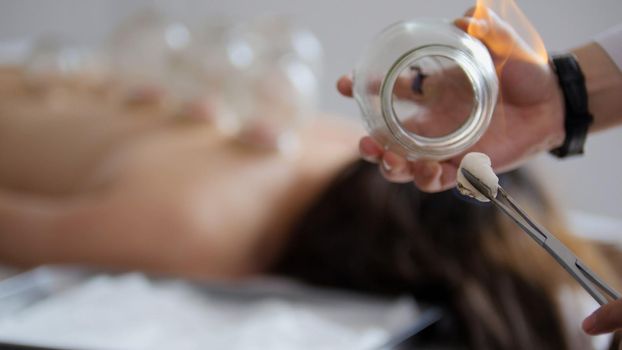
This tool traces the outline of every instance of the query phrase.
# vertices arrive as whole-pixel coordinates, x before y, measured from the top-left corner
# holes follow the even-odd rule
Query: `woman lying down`
[[[351,123],[322,117],[300,132],[301,148],[297,157],[283,157],[277,153],[250,147],[232,136],[225,136],[210,124],[209,107],[177,111],[161,101],[129,99],[114,86],[67,80],[33,84],[16,68],[0,69],[0,262],[20,266],[61,263],[77,263],[111,268],[132,269],[204,279],[237,279],[258,274],[280,274],[315,284],[383,295],[411,294],[420,302],[444,307],[456,320],[446,332],[470,349],[592,349],[591,341],[580,332],[579,288],[542,249],[490,205],[473,205],[451,191],[435,194],[420,193],[412,184],[387,183],[375,167],[357,159],[356,145],[361,132]],[[501,175],[501,185],[529,206],[533,215],[610,281],[609,268],[592,247],[569,235],[542,194],[523,172]]]

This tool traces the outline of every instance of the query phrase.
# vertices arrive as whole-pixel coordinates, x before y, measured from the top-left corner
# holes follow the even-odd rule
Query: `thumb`
[[[585,332],[591,335],[595,335],[613,332],[622,328],[622,299],[616,300],[606,304],[601,307],[583,321],[582,327]]]
[[[472,36],[480,40],[489,50],[496,63],[501,63],[510,60],[517,60],[529,62],[539,62],[542,60],[535,51],[537,48],[531,48],[508,22],[499,17],[495,12],[485,7],[481,7],[476,9],[474,13],[469,13],[464,17],[459,18],[454,21],[455,25]],[[545,58],[543,63],[547,63]]]

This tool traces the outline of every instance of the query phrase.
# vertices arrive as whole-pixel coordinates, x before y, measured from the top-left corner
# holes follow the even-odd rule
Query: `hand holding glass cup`
[[[353,76],[340,79],[338,88],[342,94],[355,97],[361,108],[370,135],[361,139],[360,152],[365,159],[380,163],[381,171],[389,181],[400,182],[414,181],[420,189],[430,192],[442,191],[455,186],[455,174],[463,154],[469,151],[478,151],[490,155],[496,171],[509,170],[526,158],[544,149],[549,149],[563,140],[563,102],[559,93],[555,76],[548,64],[547,57],[542,57],[527,44],[510,25],[499,18],[493,11],[482,8],[483,16],[473,18],[474,8],[452,23],[440,21],[416,21],[399,23],[385,30],[372,44],[355,70]]]

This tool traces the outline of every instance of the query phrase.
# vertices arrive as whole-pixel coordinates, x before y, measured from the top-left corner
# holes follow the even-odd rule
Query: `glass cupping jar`
[[[498,92],[498,81],[494,64],[487,49],[481,42],[462,31],[449,22],[441,20],[418,20],[396,23],[380,33],[367,49],[355,69],[353,77],[353,94],[361,109],[366,126],[372,137],[387,149],[413,160],[422,158],[439,160],[449,158],[464,151],[478,141],[489,125],[496,104]]]

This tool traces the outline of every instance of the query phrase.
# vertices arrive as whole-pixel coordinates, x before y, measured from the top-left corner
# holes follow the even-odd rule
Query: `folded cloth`
[[[373,349],[385,343],[393,335],[400,333],[416,322],[416,308],[411,298],[380,299],[349,293],[312,288],[287,281],[260,280],[229,286],[198,285],[178,280],[155,280],[138,273],[118,276],[97,275],[73,287],[39,301],[19,311],[0,318],[0,342],[13,342],[64,348],[89,349],[232,349]]]

